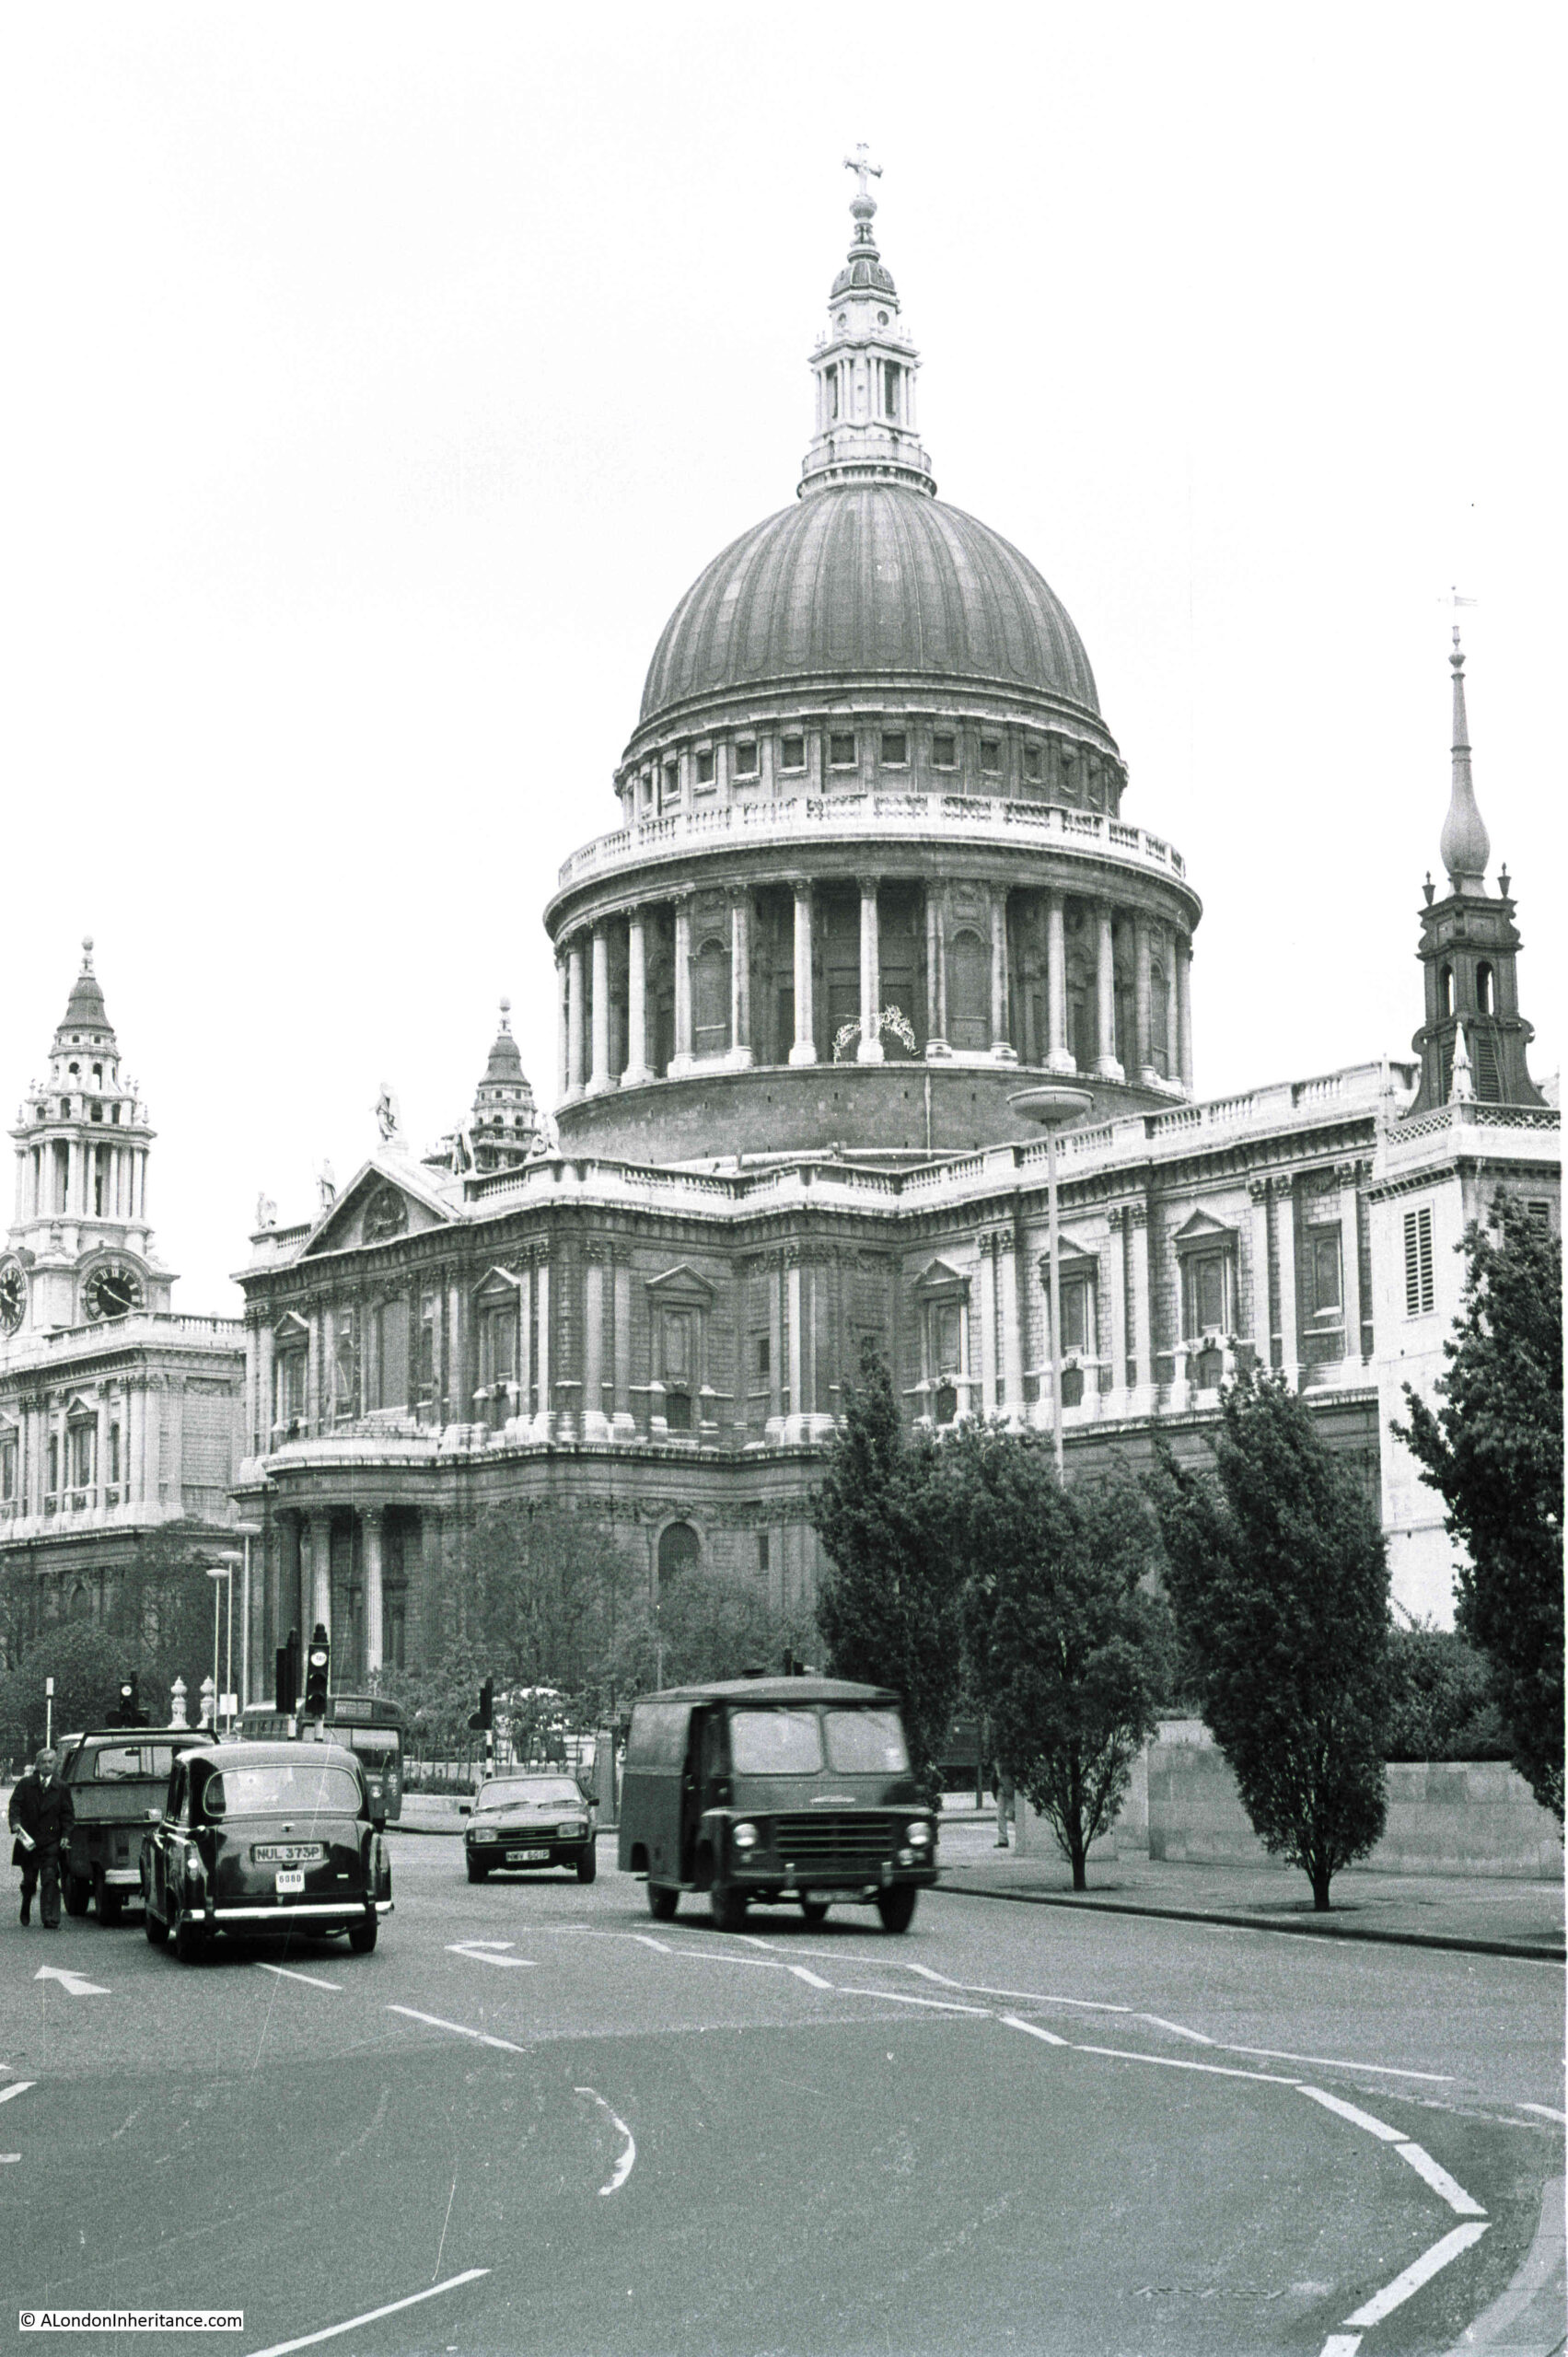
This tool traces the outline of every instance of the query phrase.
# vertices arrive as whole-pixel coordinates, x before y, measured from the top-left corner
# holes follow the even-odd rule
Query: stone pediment
[[[308,1340],[308,1322],[296,1311],[288,1311],[273,1327],[274,1346],[285,1348],[305,1344]]]
[[[1098,1268],[1098,1254],[1080,1243],[1069,1234],[1060,1233],[1058,1242],[1058,1261],[1063,1276],[1074,1275]],[[1039,1268],[1042,1281],[1049,1283],[1050,1262],[1049,1251],[1040,1254]]]
[[[1196,1211],[1171,1239],[1178,1249],[1185,1249],[1208,1244],[1227,1244],[1235,1241],[1237,1229],[1221,1223],[1207,1212]]]
[[[939,1259],[934,1259],[915,1281],[915,1290],[920,1293],[933,1293],[955,1289],[967,1289],[970,1282],[969,1275]]]
[[[389,1242],[453,1223],[454,1208],[406,1162],[377,1156],[365,1165],[319,1219],[300,1251],[301,1260]]]
[[[714,1296],[714,1286],[688,1264],[683,1263],[645,1281],[645,1291],[666,1306],[709,1306]]]
[[[474,1290],[474,1299],[481,1300],[516,1296],[522,1281],[517,1273],[497,1264],[489,1269]]]

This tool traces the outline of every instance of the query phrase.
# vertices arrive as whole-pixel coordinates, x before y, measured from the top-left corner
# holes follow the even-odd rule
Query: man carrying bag
[[[15,1839],[11,1859],[22,1869],[20,1922],[28,1925],[34,1889],[41,1886],[41,1918],[43,1928],[52,1930],[59,1926],[61,1900],[61,1850],[75,1822],[71,1794],[57,1777],[58,1755],[48,1747],[38,1754],[33,1771],[17,1783],[12,1794],[8,1815]]]

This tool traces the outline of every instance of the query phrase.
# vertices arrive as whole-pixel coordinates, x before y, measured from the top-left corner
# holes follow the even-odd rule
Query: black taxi
[[[908,1930],[920,1889],[937,1879],[936,1825],[912,1778],[897,1694],[875,1687],[823,1678],[792,1677],[729,1681],[649,1695],[634,1705],[626,1749],[619,1830],[621,1871],[646,1876],[649,1909],[661,1921],[674,1916],[682,1892],[703,1892],[721,1928],[738,1930],[751,1902],[794,1901],[810,1923],[821,1922],[833,1903],[871,1903],[889,1933]]]
[[[181,1754],[173,1764],[161,1817],[143,1844],[142,1880],[147,1940],[159,1946],[170,1939],[181,1961],[195,1961],[215,1933],[346,1933],[354,1952],[366,1955],[376,1946],[379,1917],[391,1910],[389,1860],[384,1837],[373,1822],[363,1774],[354,1752],[338,1745],[250,1741]]]

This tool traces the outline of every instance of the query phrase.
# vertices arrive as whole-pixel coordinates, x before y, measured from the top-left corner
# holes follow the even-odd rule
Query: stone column
[[[1047,893],[1047,967],[1048,1039],[1047,1069],[1053,1074],[1067,1074],[1075,1072],[1075,1058],[1067,1039],[1067,1004],[1063,897],[1058,890]]]
[[[1166,1059],[1167,1078],[1174,1084],[1179,1081],[1182,1070],[1179,1017],[1179,985],[1178,973],[1167,970],[1166,1002]],[[1167,963],[1173,966],[1176,962],[1174,952],[1175,935],[1169,936],[1174,953]]]
[[[730,905],[731,964],[731,1042],[729,1062],[737,1068],[746,1068],[753,1063],[750,1002],[750,893],[743,888],[733,894]]]
[[[691,894],[686,892],[676,899],[674,912],[674,1051],[668,1069],[671,1077],[689,1073],[693,1066],[691,953]]]
[[[987,1420],[996,1413],[996,1343],[994,1239],[988,1234],[980,1237],[980,1255],[977,1267],[981,1399],[981,1414]]]
[[[1153,1408],[1154,1378],[1150,1257],[1146,1206],[1140,1202],[1129,1207],[1127,1215],[1130,1244],[1133,1376],[1131,1387],[1135,1396],[1132,1404],[1133,1412],[1147,1412]]]
[[[1337,1166],[1335,1175],[1339,1196],[1342,1299],[1344,1318],[1344,1351],[1346,1363],[1359,1364],[1363,1356],[1362,1344],[1358,1197],[1358,1166],[1353,1162]]]
[[[616,1260],[613,1269],[613,1347],[614,1387],[612,1422],[616,1434],[633,1434],[635,1428],[631,1392],[632,1354],[632,1271],[625,1260]]]
[[[860,1034],[855,1061],[865,1063],[881,1063],[884,1060],[884,1051],[877,1026],[881,994],[880,991],[877,878],[863,875],[857,879],[860,896]]]
[[[1151,942],[1147,922],[1141,913],[1133,919],[1135,958],[1135,1019],[1136,1038],[1134,1064],[1139,1079],[1145,1085],[1159,1079],[1153,1064]]]
[[[1191,1097],[1194,1086],[1194,1068],[1191,989],[1191,945],[1189,936],[1176,936],[1177,994],[1179,1051],[1179,1071],[1184,1091]]]
[[[1000,1298],[1005,1410],[1009,1425],[1017,1430],[1026,1422],[1018,1295],[1019,1255],[1014,1232],[1003,1231],[996,1238],[995,1273]]]
[[[1008,974],[1005,889],[993,888],[990,910],[991,939],[991,1054],[998,1062],[1017,1062],[1009,1039]]]
[[[383,1547],[384,1510],[378,1507],[365,1509],[362,1515],[362,1554],[366,1610],[366,1665],[367,1675],[378,1674],[383,1665]]]
[[[258,1380],[257,1426],[255,1445],[258,1454],[269,1453],[274,1417],[274,1336],[270,1318],[261,1323],[257,1334]]]
[[[640,1086],[653,1076],[647,1064],[646,951],[645,910],[640,906],[631,911],[628,920],[628,1041],[627,1062],[621,1076],[621,1086]]]
[[[96,1416],[94,1476],[92,1504],[101,1509],[106,1504],[106,1494],[110,1480],[109,1446],[110,1411],[107,1389],[100,1387],[98,1396]]]
[[[791,1407],[785,1428],[785,1437],[794,1441],[806,1437],[806,1402],[804,1399],[806,1355],[803,1346],[803,1271],[797,1258],[789,1259],[785,1273],[787,1342]]]
[[[769,1318],[769,1397],[766,1432],[768,1439],[776,1440],[783,1436],[785,1309],[784,1296],[784,1271],[782,1260],[775,1254],[769,1263],[766,1278]]]
[[[421,1666],[433,1666],[441,1653],[445,1635],[444,1528],[442,1510],[433,1507],[423,1510],[421,1521],[420,1591],[419,1608]]]
[[[613,1085],[610,1065],[610,998],[609,967],[609,941],[607,923],[600,921],[593,925],[591,936],[592,976],[591,1034],[592,1070],[587,1086],[589,1094],[603,1093]]]
[[[947,1036],[946,902],[941,886],[927,884],[925,894],[927,983],[927,1004],[925,1055],[929,1058],[945,1058],[950,1054]]]
[[[1269,1219],[1267,1178],[1259,1177],[1248,1181],[1250,1200],[1249,1272],[1251,1290],[1251,1338],[1260,1370],[1267,1371],[1272,1364],[1272,1322],[1269,1277]]]
[[[551,1318],[551,1271],[548,1257],[541,1254],[535,1270],[535,1287],[537,1306],[537,1366],[538,1409],[535,1419],[534,1438],[548,1441],[553,1434],[552,1383]]]
[[[604,1357],[604,1284],[605,1268],[602,1245],[592,1239],[585,1246],[584,1372],[581,1402],[581,1435],[585,1440],[608,1438],[609,1428],[603,1409]]]
[[[576,936],[569,943],[567,954],[568,992],[567,1057],[567,1095],[575,1097],[582,1093],[585,1084],[585,974],[582,937]]]
[[[1276,1246],[1278,1257],[1281,1355],[1281,1367],[1291,1388],[1299,1386],[1299,1351],[1294,1187],[1292,1173],[1281,1173],[1273,1181],[1276,1202]]]
[[[788,1055],[791,1064],[813,1064],[817,1060],[814,1028],[813,986],[813,918],[812,888],[808,879],[794,880],[794,1001],[795,1039]]]
[[[558,946],[555,956],[558,988],[558,1097],[563,1098],[570,1090],[570,991],[568,964],[563,947]]]
[[[1097,1057],[1094,1070],[1098,1076],[1120,1082],[1125,1077],[1117,1051],[1115,998],[1113,912],[1109,904],[1100,904],[1096,911],[1097,935]]]
[[[312,1517],[310,1526],[311,1550],[310,1562],[311,1581],[310,1627],[302,1631],[302,1652],[315,1626],[320,1624],[331,1634],[331,1525],[330,1513],[323,1512]]]
[[[1125,1206],[1112,1206],[1108,1213],[1109,1230],[1105,1262],[1107,1280],[1107,1320],[1113,1412],[1121,1412],[1128,1387],[1126,1255],[1125,1237],[1127,1220]]]
[[[530,1254],[525,1251],[519,1258],[517,1290],[517,1318],[518,1327],[517,1368],[518,1395],[515,1412],[521,1424],[517,1437],[525,1440],[529,1437],[529,1421],[533,1412],[531,1399],[533,1378],[533,1271]]]

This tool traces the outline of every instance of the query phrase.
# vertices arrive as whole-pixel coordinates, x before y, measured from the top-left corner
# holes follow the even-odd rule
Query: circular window
[[[888,326],[889,322],[889,316],[886,310],[879,310],[877,315],[878,324],[884,327]]]

